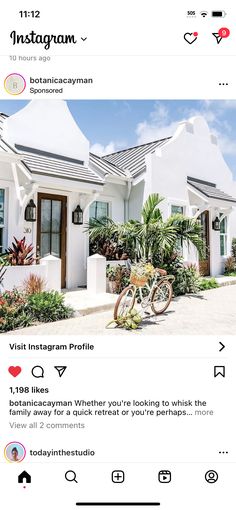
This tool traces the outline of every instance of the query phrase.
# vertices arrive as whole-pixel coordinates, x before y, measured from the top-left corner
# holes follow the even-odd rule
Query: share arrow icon
[[[216,39],[218,45],[222,40],[222,37],[218,32],[216,33],[212,33],[212,34]]]
[[[67,366],[54,366],[54,367],[57,371],[60,378],[61,378],[67,368]]]

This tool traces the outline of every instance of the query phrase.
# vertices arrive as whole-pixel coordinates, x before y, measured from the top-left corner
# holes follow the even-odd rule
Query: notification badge
[[[228,28],[224,27],[222,28],[220,28],[218,32],[212,34],[216,39],[218,45],[222,40],[223,39],[228,38],[230,34],[230,30]]]
[[[26,82],[25,78],[21,75],[17,73],[12,73],[7,76],[4,81],[4,87],[7,93],[11,95],[19,95],[23,93],[26,87]]]

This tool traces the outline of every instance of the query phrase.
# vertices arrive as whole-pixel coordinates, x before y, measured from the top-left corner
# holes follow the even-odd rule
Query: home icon
[[[18,483],[31,483],[31,475],[30,475],[25,471],[23,471],[18,477]]]

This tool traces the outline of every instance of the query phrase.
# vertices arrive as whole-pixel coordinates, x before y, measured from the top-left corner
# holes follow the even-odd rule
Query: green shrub
[[[190,293],[197,293],[199,290],[199,275],[196,266],[191,264],[185,265],[183,259],[176,254],[173,254],[171,258],[161,267],[167,270],[168,274],[173,275],[175,278],[173,285],[174,296],[182,295]]]
[[[232,240],[232,255],[235,261],[236,261],[236,240],[235,236]]]
[[[130,271],[126,266],[119,264],[115,266],[112,266],[108,265],[107,268],[106,273],[108,280],[113,283],[110,285],[110,289],[111,289],[113,293],[119,294],[123,289],[129,285],[130,281]]]
[[[42,322],[51,322],[69,318],[73,315],[73,310],[71,307],[64,305],[64,296],[58,292],[54,291],[49,292],[45,291],[40,293],[29,295],[27,298],[28,310],[33,319]]]
[[[199,281],[199,290],[204,291],[202,290],[207,290],[220,287],[219,286],[219,285],[214,277],[210,278],[200,278]]]

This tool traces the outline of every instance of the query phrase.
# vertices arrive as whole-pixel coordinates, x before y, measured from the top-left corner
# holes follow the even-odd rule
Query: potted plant
[[[130,283],[131,283],[139,287],[141,287],[145,285],[149,279],[153,277],[155,273],[155,269],[153,265],[149,262],[140,261],[140,262],[133,264],[131,267]]]

